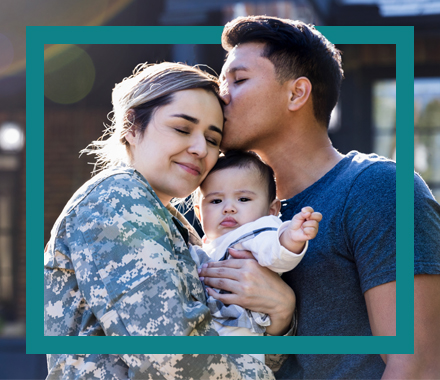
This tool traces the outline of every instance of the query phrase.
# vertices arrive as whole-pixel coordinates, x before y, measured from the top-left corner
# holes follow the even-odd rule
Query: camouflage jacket
[[[45,336],[199,336],[216,335],[195,264],[188,250],[189,232],[178,219],[184,219],[175,213],[175,217],[162,204],[145,179],[132,168],[116,167],[102,172],[87,182],[73,195],[54,225],[50,240],[45,249],[45,285],[44,300]],[[129,379],[225,379],[272,379],[273,375],[268,368],[248,355],[200,355],[182,354],[164,355],[50,354],[48,358],[49,379]]]

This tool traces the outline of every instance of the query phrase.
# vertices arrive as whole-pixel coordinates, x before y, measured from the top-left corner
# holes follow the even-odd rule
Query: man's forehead
[[[263,58],[262,54],[264,45],[259,43],[245,43],[247,44],[239,45],[235,46],[228,54],[226,61],[222,69],[221,76],[238,71],[248,71],[252,69],[259,57]]]

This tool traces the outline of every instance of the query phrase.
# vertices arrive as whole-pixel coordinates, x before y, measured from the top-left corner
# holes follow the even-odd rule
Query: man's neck
[[[277,195],[279,199],[288,199],[298,194],[310,186],[322,177],[334,167],[344,156],[339,153],[332,145],[326,134],[322,133],[318,133],[313,136],[309,133],[304,134],[307,136],[296,136],[292,133],[288,134],[282,138],[278,138],[276,143],[271,146],[267,146],[260,150],[255,150],[261,157],[264,161],[272,167],[275,173],[277,184]]]

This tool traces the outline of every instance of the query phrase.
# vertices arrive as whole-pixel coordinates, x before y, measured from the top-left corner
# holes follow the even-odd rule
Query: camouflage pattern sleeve
[[[48,364],[49,372],[47,380],[86,380],[99,379],[112,380],[135,379],[198,380],[218,380],[222,379],[241,380],[274,380],[272,372],[269,368],[258,360],[248,355],[234,354],[227,355],[217,354],[156,354],[120,355],[86,354],[84,355],[48,355]]]
[[[45,250],[45,335],[165,336],[216,335],[196,268],[185,243],[174,223],[171,215],[160,202],[143,177],[131,169],[125,169],[121,172],[108,172],[94,178],[87,183],[73,196],[52,230],[52,237]],[[54,354],[48,356],[49,379],[130,378],[136,379],[153,378],[191,378],[190,373],[197,372],[194,378],[271,378],[270,370],[245,355],[73,355]]]

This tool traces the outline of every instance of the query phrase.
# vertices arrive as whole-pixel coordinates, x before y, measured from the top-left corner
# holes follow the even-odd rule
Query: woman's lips
[[[226,227],[235,227],[238,223],[235,219],[231,217],[226,217],[220,224],[221,226]]]
[[[201,169],[197,166],[192,164],[186,163],[176,162],[177,165],[187,172],[193,175],[197,176],[201,174]]]

